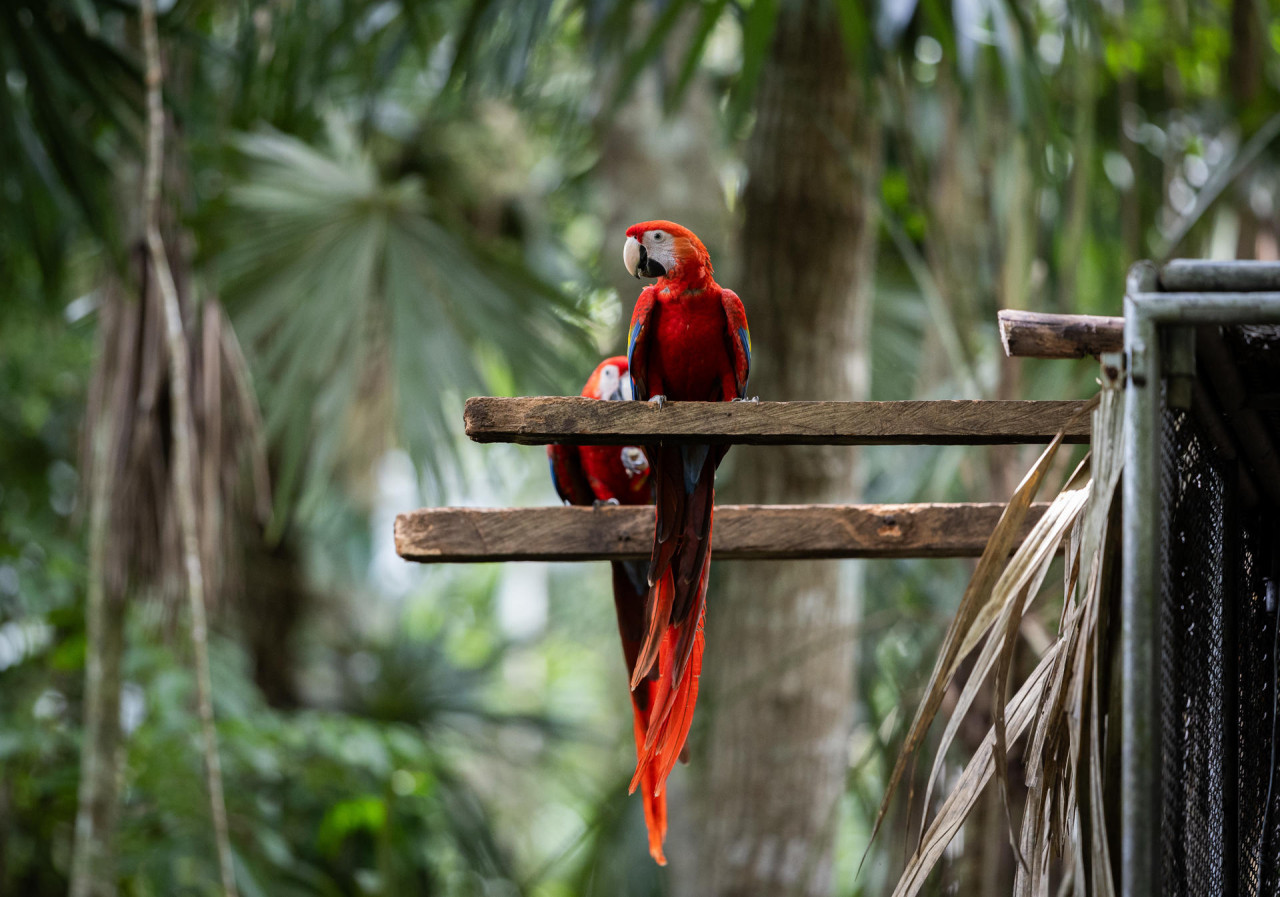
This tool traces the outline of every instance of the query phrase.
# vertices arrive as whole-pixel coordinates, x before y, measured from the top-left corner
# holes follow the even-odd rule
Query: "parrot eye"
[[[664,236],[662,232],[656,232],[654,235],[654,240],[660,242]]]

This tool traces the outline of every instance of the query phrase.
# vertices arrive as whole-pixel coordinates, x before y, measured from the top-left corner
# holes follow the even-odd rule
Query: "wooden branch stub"
[[[972,557],[980,555],[1005,505],[998,503],[954,504],[838,505],[725,505],[716,507],[712,554],[719,559],[801,559],[941,557]],[[653,539],[654,513],[652,506],[603,506],[502,509],[430,508],[399,515],[395,524],[396,550],[406,560],[436,563],[527,561],[635,560],[648,558]],[[1022,536],[1043,513],[1046,504],[1036,504],[1028,515]]]
[[[792,402],[729,403],[669,402],[663,409],[649,402],[606,402],[574,397],[499,398],[481,397],[467,400],[464,415],[467,435],[476,442],[546,443],[621,445],[658,442],[773,445],[794,444],[864,445],[873,444],[1028,444],[1049,442],[1058,431],[1070,423],[1066,443],[1088,442],[1090,427],[1088,414],[1071,421],[1086,403],[1078,401],[994,401]]]
[[[1059,358],[1079,358],[1124,350],[1124,317],[1057,314],[1045,314],[1006,309],[998,312],[1000,333],[1006,356],[1013,357]]]

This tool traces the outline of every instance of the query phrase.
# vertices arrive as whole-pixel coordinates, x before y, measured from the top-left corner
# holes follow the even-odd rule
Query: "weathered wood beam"
[[[1062,358],[1079,358],[1123,350],[1124,317],[1057,314],[1046,314],[1007,309],[997,312],[1001,338],[1006,355],[1010,357]]]
[[[717,505],[713,535],[713,555],[722,560],[942,557],[979,556],[1005,506],[996,502],[955,504],[839,505]],[[399,515],[395,524],[396,550],[406,560],[435,563],[530,561],[634,560],[648,558],[653,539],[654,513],[652,506],[603,506],[502,509],[430,508]],[[1023,536],[1048,505],[1036,504],[1028,515]]]
[[[1067,443],[1088,442],[1090,427],[1089,415],[1076,416],[1086,402],[1067,401],[760,402],[746,403],[668,402],[663,409],[650,402],[605,402],[573,397],[496,398],[484,397],[468,399],[464,413],[467,435],[476,442],[549,443],[621,445],[657,442],[774,445],[795,444],[863,445],[874,444],[1013,444],[1048,443],[1060,429],[1067,427]]]

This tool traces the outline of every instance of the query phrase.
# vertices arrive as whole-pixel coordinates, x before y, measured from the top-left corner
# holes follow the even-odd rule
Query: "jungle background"
[[[190,636],[191,559],[179,537],[184,509],[194,511],[232,876],[241,894],[872,895],[891,891],[920,811],[899,803],[859,871],[886,778],[971,565],[963,560],[714,565],[707,659],[689,766],[674,773],[669,870],[648,860],[639,801],[625,794],[635,754],[605,564],[417,567],[394,556],[393,515],[427,504],[537,505],[555,502],[541,449],[466,444],[460,406],[468,395],[576,394],[597,359],[620,349],[637,286],[620,267],[622,232],[630,222],[664,216],[692,227],[710,247],[719,280],[744,297],[757,355],[751,392],[767,399],[1078,398],[1095,391],[1091,362],[1004,362],[994,325],[997,308],[1119,314],[1126,266],[1143,257],[1277,258],[1280,25],[1273,0],[665,0],[266,0],[164,0],[156,13],[166,121],[160,202],[147,214],[146,36],[132,0],[5,0],[0,12],[0,894],[223,894],[201,735],[200,660]],[[721,471],[723,501],[948,501],[1006,499],[1031,456],[1018,449],[735,449]],[[930,884],[933,893],[1000,893],[1013,872],[1002,806],[990,799],[965,827]],[[166,332],[162,283],[144,237],[149,220],[162,233],[183,327]],[[174,345],[184,352],[189,413],[173,403]],[[1053,602],[1022,633],[1032,647],[1050,639]],[[978,707],[955,761],[985,733],[987,709]]]

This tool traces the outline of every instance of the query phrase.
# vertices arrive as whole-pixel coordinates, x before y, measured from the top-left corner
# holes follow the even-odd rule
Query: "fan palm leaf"
[[[526,261],[510,248],[473,243],[441,222],[423,183],[416,175],[387,181],[344,123],[333,117],[328,148],[320,150],[288,135],[265,131],[239,137],[236,145],[246,164],[245,177],[229,191],[232,226],[218,263],[235,324],[255,365],[268,434],[278,449],[277,508],[287,507],[304,492],[307,479],[324,484],[338,474],[365,476],[374,457],[392,444],[402,445],[438,485],[457,435],[451,416],[466,395],[499,391],[504,382],[529,391],[556,391],[583,356],[586,335],[574,303],[541,273],[536,259]]]

